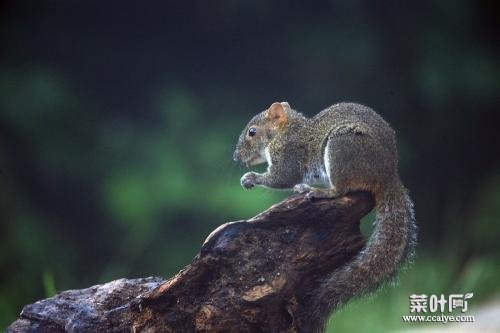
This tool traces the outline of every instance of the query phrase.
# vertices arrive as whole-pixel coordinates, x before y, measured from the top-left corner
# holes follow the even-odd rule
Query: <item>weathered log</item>
[[[215,230],[207,239],[193,262],[169,280],[155,277],[128,280],[122,279],[81,290],[74,290],[62,292],[53,297],[25,306],[17,320],[8,328],[8,332],[228,332],[301,332],[301,323],[308,315],[308,306],[312,292],[319,286],[320,280],[353,258],[365,244],[359,228],[359,220],[372,209],[374,204],[372,197],[366,193],[359,192],[335,199],[310,201],[303,195],[294,195],[249,220],[226,223]]]

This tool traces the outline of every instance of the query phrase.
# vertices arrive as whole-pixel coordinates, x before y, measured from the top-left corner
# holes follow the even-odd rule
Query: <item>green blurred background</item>
[[[398,132],[401,174],[415,201],[420,232],[417,258],[413,267],[402,274],[399,288],[380,291],[376,296],[354,302],[333,317],[329,327],[338,331],[377,332],[418,327],[401,322],[401,315],[409,313],[408,295],[475,292],[469,304],[474,308],[499,296],[500,202],[500,76],[499,9],[496,1],[421,1],[403,4],[397,1],[251,1],[184,2],[62,1],[0,1],[0,330],[13,321],[24,305],[66,289],[82,288],[121,277],[170,276],[190,262],[208,233],[223,222],[250,217],[289,194],[262,189],[241,190],[238,179],[246,170],[230,158],[239,133],[250,117],[275,101],[287,100],[298,110],[311,116],[334,102],[349,100],[367,104],[381,113]]]

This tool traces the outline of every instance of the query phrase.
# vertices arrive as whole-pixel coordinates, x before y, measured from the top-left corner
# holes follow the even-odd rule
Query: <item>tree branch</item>
[[[226,223],[212,232],[191,264],[169,280],[155,277],[129,280],[123,279],[81,290],[65,291],[53,297],[25,306],[18,319],[8,328],[7,332],[107,332],[223,332],[294,332],[301,331],[301,323],[308,315],[308,305],[311,292],[317,288],[321,280],[355,256],[365,244],[359,228],[359,220],[373,208],[374,202],[369,194],[360,192],[336,199],[310,201],[303,195],[294,195],[249,220]]]

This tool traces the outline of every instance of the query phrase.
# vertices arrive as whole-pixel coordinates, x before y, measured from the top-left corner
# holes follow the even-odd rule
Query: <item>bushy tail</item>
[[[411,259],[415,247],[417,234],[412,201],[405,187],[399,181],[393,186],[389,186],[376,200],[377,213],[374,230],[365,248],[359,253],[357,257],[345,266],[335,271],[323,281],[321,287],[311,296],[310,303],[311,308],[305,310],[312,313],[309,322],[304,324],[304,332],[322,332],[330,313],[352,298],[373,291],[385,281],[395,276],[399,267]]]

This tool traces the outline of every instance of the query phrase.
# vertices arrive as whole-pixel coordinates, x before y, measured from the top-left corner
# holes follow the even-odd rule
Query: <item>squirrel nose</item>
[[[236,161],[240,160],[239,159],[239,151],[237,148],[234,152],[233,156],[233,160]]]

